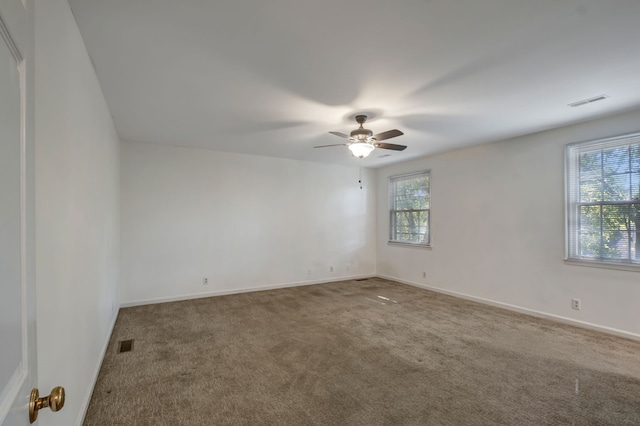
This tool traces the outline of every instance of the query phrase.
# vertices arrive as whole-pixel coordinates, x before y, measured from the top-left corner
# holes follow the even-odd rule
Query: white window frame
[[[389,181],[389,244],[405,245],[415,247],[423,247],[430,248],[431,244],[431,228],[430,224],[431,220],[431,173],[429,169],[421,171],[398,175],[390,176]],[[417,242],[398,240],[396,232],[396,223],[394,219],[399,211],[411,211],[406,209],[396,210],[396,182],[417,178],[425,177],[426,176],[428,180],[428,185],[426,189],[428,198],[427,207],[423,209],[410,210],[416,212],[423,211],[427,213],[426,236],[426,241]]]
[[[580,206],[586,206],[629,205],[639,203],[640,200],[610,201],[601,200],[588,202],[580,202],[580,154],[587,152],[607,149],[615,147],[634,145],[640,143],[640,132],[609,138],[569,144],[565,148],[565,238],[566,244],[565,251],[565,262],[579,264],[585,266],[636,271],[640,272],[640,261],[629,259],[613,259],[600,256],[581,256],[580,227]],[[630,171],[630,179],[635,172],[635,168]],[[600,176],[603,181],[606,177]],[[633,244],[629,239],[629,245]]]

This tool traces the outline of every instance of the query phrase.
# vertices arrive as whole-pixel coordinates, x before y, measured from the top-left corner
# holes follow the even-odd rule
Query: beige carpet
[[[493,308],[380,279],[368,279],[137,307],[121,310],[86,417],[85,425],[537,425],[640,425],[640,343]],[[134,351],[117,354],[117,341],[135,338]]]

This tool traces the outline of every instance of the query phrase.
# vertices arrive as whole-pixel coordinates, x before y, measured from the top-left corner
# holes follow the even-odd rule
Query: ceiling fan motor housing
[[[372,131],[363,127],[367,119],[367,115],[355,115],[356,122],[361,126],[357,129],[350,132],[350,136],[340,132],[328,132],[334,135],[343,138],[349,139],[350,143],[318,146],[313,148],[321,148],[335,146],[347,146],[355,157],[363,158],[376,148],[386,149],[400,151],[404,150],[407,146],[384,143],[379,143],[379,141],[388,139],[403,135],[403,132],[395,129],[380,133],[374,136]]]
[[[350,135],[352,139],[360,140],[361,141],[369,139],[373,134],[372,130],[366,129],[361,127],[351,132]]]

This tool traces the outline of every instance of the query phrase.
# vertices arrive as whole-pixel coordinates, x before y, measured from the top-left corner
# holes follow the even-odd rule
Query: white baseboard
[[[121,308],[179,301],[227,295],[244,293],[270,290],[283,288],[313,285],[332,282],[336,282],[375,277],[375,274],[366,274],[362,275],[345,276],[327,279],[297,282],[256,287],[251,287],[228,290],[222,290],[199,293],[195,293],[183,295],[157,298],[140,300],[123,302],[120,305]]]
[[[544,312],[534,310],[518,306],[470,295],[437,287],[427,285],[380,274],[375,276],[382,278],[421,288],[448,295],[508,310],[529,315],[540,318],[548,319],[562,323],[617,336],[640,341],[640,334],[637,334],[621,330],[561,316]]]
[[[269,290],[292,287],[303,286],[365,278],[378,277],[440,293],[508,310],[579,327],[630,339],[640,341],[640,334],[633,333],[613,328],[548,313],[479,297],[407,280],[381,274],[366,274],[309,281],[288,283],[258,287],[252,287],[229,290],[223,290],[175,296],[124,302],[120,304],[121,308],[145,305],[219,296]]]
[[[91,399],[95,385],[97,382],[98,376],[113,332],[119,311],[120,310],[116,310],[113,315],[106,338],[101,351],[101,355],[97,361],[92,377],[91,385],[90,386],[85,394],[79,413],[78,420],[75,425],[81,426],[83,425]]]

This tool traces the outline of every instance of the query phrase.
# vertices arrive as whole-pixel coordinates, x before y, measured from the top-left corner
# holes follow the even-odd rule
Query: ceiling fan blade
[[[384,143],[376,143],[375,146],[377,148],[392,150],[401,151],[405,150],[408,146],[394,144]]]
[[[314,148],[322,148],[326,147],[343,146],[348,146],[348,144],[344,144],[345,143],[341,144],[335,144],[329,145],[317,146],[312,147]]]
[[[392,138],[403,135],[404,134],[403,132],[396,129],[386,131],[373,136],[373,137],[376,141],[380,141]]]
[[[343,138],[347,138],[347,140],[350,136],[340,132],[329,132],[329,133]]]

